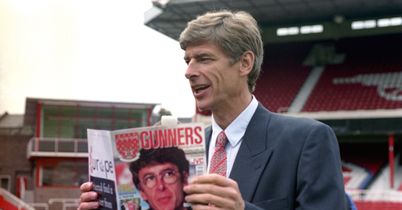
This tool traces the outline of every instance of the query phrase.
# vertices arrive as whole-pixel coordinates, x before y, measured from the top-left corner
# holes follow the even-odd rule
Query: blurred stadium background
[[[209,10],[228,9],[249,11],[257,20],[262,29],[265,48],[265,57],[262,74],[257,83],[256,96],[271,111],[298,117],[310,117],[321,121],[331,126],[337,135],[341,151],[345,188],[360,210],[402,210],[402,47],[402,0],[169,0],[153,1],[153,7],[145,13],[145,24],[150,27],[176,40],[188,21]],[[20,209],[76,209],[78,204],[79,184],[87,179],[87,167],[86,128],[113,129],[150,125],[158,119],[151,113],[157,104],[122,103],[26,98],[25,115],[0,114],[0,139],[2,150],[0,154],[0,208],[9,210]],[[209,122],[209,113],[196,113],[193,118],[184,120]]]

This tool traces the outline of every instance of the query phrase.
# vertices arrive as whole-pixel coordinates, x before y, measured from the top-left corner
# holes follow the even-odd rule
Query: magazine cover
[[[88,129],[89,174],[90,180],[95,186],[94,190],[98,192],[100,196],[99,200],[102,210],[142,210],[151,209],[156,210],[161,209],[165,210],[186,209],[190,206],[184,202],[183,186],[187,184],[190,177],[203,174],[206,170],[205,161],[205,147],[204,126],[200,123],[188,123],[165,126],[157,126],[126,129],[111,131]]]

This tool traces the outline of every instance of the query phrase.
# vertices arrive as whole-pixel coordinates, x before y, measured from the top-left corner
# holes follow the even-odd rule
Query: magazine
[[[177,205],[183,205],[183,210],[189,205],[184,202],[184,193],[182,189],[190,177],[203,174],[206,170],[204,125],[200,123],[187,123],[183,124],[166,125],[125,129],[112,131],[88,129],[89,176],[94,185],[94,189],[99,195],[99,202],[102,210],[137,210],[156,209],[161,206],[165,209],[177,209]],[[152,193],[156,190],[160,190],[156,193]]]

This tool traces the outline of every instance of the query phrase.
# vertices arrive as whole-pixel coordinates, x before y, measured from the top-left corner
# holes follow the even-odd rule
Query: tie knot
[[[227,140],[227,138],[224,132],[225,131],[221,131],[218,136],[216,140],[216,147],[219,148],[224,148],[226,144]]]

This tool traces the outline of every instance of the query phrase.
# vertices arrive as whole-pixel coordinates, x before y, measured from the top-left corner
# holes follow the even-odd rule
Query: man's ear
[[[245,52],[241,56],[239,62],[240,60],[240,74],[241,76],[245,76],[249,74],[253,68],[255,60],[255,54],[251,51],[249,50]]]

